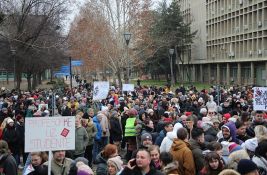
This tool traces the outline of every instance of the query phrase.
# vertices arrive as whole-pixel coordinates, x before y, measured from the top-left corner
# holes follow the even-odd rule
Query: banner
[[[122,91],[134,91],[134,84],[123,84],[122,89]]]
[[[109,82],[105,81],[106,82],[97,81],[99,82],[94,82],[93,96],[93,100],[99,100],[106,99],[108,95],[109,91]]]
[[[25,152],[51,151],[56,150],[74,150],[75,148],[75,117],[71,116],[69,117],[43,117],[29,118],[25,118]]]
[[[253,90],[254,88],[254,93],[253,106],[253,110],[262,110],[266,111],[267,109],[267,87],[254,87]]]

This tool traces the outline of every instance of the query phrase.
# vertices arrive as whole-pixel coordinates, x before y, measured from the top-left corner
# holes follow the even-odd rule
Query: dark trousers
[[[93,154],[92,155],[93,149],[93,143],[92,145],[88,145],[86,148],[85,153],[85,157],[88,161],[88,164],[91,168],[92,164]]]

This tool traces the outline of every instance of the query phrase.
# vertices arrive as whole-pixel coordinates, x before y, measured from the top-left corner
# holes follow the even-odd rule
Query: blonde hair
[[[267,135],[267,128],[266,127],[262,125],[259,125],[254,128],[255,136],[255,137],[259,139],[260,138],[266,135]]]
[[[149,153],[154,150],[157,150],[160,155],[160,149],[158,145],[152,145],[148,147],[148,149]]]
[[[30,154],[32,158],[34,156],[38,156],[42,159],[42,163],[46,162],[47,160],[48,162],[48,156],[46,152],[31,152]]]
[[[230,169],[226,169],[222,171],[217,175],[241,175],[239,173],[234,170]]]
[[[239,150],[234,152],[229,155],[228,167],[227,165],[227,167],[231,169],[237,170],[237,166],[239,161],[242,159],[250,159],[250,158],[246,150],[242,149],[243,150]]]
[[[12,118],[8,117],[4,119],[1,125],[1,128],[4,129],[5,128],[7,124],[7,120]]]

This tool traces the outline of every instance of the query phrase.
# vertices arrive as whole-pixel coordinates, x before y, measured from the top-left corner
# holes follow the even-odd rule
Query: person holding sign
[[[60,151],[53,151],[53,158],[51,162],[51,172],[55,175],[68,175],[70,168],[71,162],[72,164],[72,159],[66,158],[65,156],[66,152],[62,150],[58,150]],[[43,164],[48,166],[48,162],[46,162]]]

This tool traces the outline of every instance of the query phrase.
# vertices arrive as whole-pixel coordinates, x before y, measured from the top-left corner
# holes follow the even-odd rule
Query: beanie
[[[113,165],[116,169],[116,171],[120,171],[122,168],[123,162],[119,156],[118,156],[108,159],[107,163],[109,164],[109,163]]]
[[[152,137],[151,134],[147,133],[145,133],[141,135],[141,145],[145,139],[148,139],[152,141]]]
[[[201,108],[200,111],[201,114],[206,113],[207,113],[207,109],[205,108]]]
[[[242,159],[238,162],[237,171],[241,174],[245,174],[249,173],[258,169],[257,165],[252,161],[248,159]]]
[[[246,149],[250,151],[255,152],[256,147],[258,147],[258,142],[257,138],[251,138],[253,139],[249,139],[244,142],[241,146]]]
[[[7,123],[8,124],[13,122],[14,124],[14,121],[10,118],[8,118]]]
[[[147,114],[154,112],[153,109],[148,109],[147,112]]]

